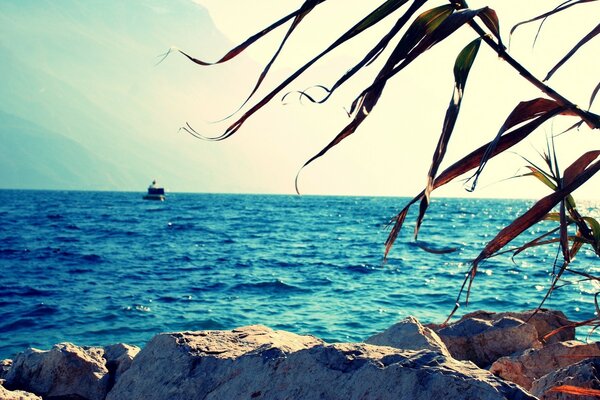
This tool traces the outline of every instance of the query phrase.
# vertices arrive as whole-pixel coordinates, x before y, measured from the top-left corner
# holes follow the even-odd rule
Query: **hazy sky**
[[[0,187],[73,188],[116,190],[142,190],[155,177],[171,191],[203,192],[294,193],[294,177],[304,162],[319,151],[350,121],[345,111],[359,92],[371,83],[390,50],[340,89],[325,105],[313,105],[291,96],[285,106],[277,99],[250,119],[237,134],[222,143],[200,141],[177,131],[186,122],[207,135],[220,135],[235,118],[212,124],[235,110],[245,98],[287,29],[285,25],[227,64],[201,68],[175,53],[156,66],[157,57],[173,45],[207,61],[216,60],[233,46],[300,6],[303,0],[158,0],[114,1],[40,0],[33,2],[0,2],[0,71],[6,78],[0,89],[0,120],[5,147],[0,149]],[[452,67],[457,53],[476,36],[467,26],[431,50],[390,81],[378,105],[356,133],[300,173],[300,190],[306,194],[328,194],[412,196],[422,190],[453,87]],[[461,112],[442,169],[494,136],[516,103],[542,95],[483,45],[469,77]],[[309,15],[290,39],[255,101],[383,1],[328,0]],[[535,48],[531,48],[537,25],[524,26],[514,34],[510,52],[540,78],[582,37],[596,25],[600,3],[592,2],[573,8],[547,21]],[[285,90],[293,91],[319,84],[330,86],[391,28],[402,10],[323,59]],[[577,104],[586,107],[591,92],[600,79],[600,38],[595,38],[550,80],[549,84]],[[532,178],[504,181],[523,170],[524,161],[516,154],[507,154],[489,163],[474,196],[528,198],[544,196],[548,189]],[[505,42],[511,25],[558,5],[562,1],[471,0],[471,8],[488,5],[497,10]],[[563,169],[585,150],[600,148],[598,133],[585,128],[556,138],[559,160]],[[562,118],[546,125],[514,149],[519,154],[540,162],[536,152],[545,150],[547,137],[574,123],[572,118]],[[467,196],[462,184],[458,182],[436,191],[436,196]],[[600,199],[597,176],[578,196]],[[18,130],[38,135],[33,146],[12,133]],[[428,2],[427,8],[446,3],[441,0]],[[600,113],[600,98],[592,109]]]
[[[439,45],[396,77],[387,87],[383,97],[373,113],[354,135],[303,171],[300,180],[300,190],[310,193],[412,194],[422,189],[452,89],[452,64],[460,49],[476,36],[467,26],[458,35]],[[444,163],[445,167],[461,155],[493,137],[508,114],[518,102],[541,96],[539,92],[496,57],[491,50],[483,45],[470,76],[460,117]],[[344,111],[358,92],[368,84],[384,59],[366,71],[324,105],[299,104],[294,100],[284,107],[277,104],[257,117],[265,125],[264,115],[277,115],[271,125],[275,125],[285,139],[295,141],[290,158],[306,160],[327,143],[348,121]],[[574,8],[547,20],[536,46],[532,47],[537,25],[531,24],[516,31],[511,44],[510,52],[540,78],[582,37],[596,25],[600,4],[589,3]],[[325,47],[353,23],[379,3],[356,0],[330,0],[320,6],[303,22],[276,65],[267,86],[271,87],[306,59]],[[218,29],[233,42],[237,43],[298,6],[302,2],[297,0],[251,2],[214,0],[193,0],[207,8]],[[600,40],[595,38],[548,82],[571,100],[586,107],[592,90],[598,82]],[[517,154],[508,154],[490,164],[475,195],[494,197],[535,197],[547,192],[545,188],[531,177],[499,182],[518,173],[525,163]],[[291,85],[290,90],[306,88],[314,84],[331,85],[337,77],[356,62],[364,53],[395,21],[391,17],[366,35],[347,44],[315,66],[313,73]],[[503,38],[508,42],[508,31],[514,24],[557,6],[561,1],[469,1],[472,8],[488,5],[498,12]],[[599,134],[584,127],[579,131],[556,138],[560,165],[564,168],[585,150],[600,148]],[[545,150],[547,136],[573,124],[572,118],[562,118],[546,125],[515,149],[518,153],[538,162],[536,152]],[[248,51],[249,56],[258,63],[265,64],[285,30],[281,30]],[[600,198],[600,191],[595,189],[600,181],[597,176],[579,196]],[[302,127],[302,138],[286,138],[286,124]],[[438,191],[439,195],[466,195],[459,182],[448,189]],[[261,124],[249,124],[236,134],[252,136]],[[241,84],[252,83],[250,74],[234,78]],[[268,146],[258,134],[256,146]],[[282,168],[285,172],[292,179],[289,168]],[[600,100],[593,108],[598,113]],[[431,2],[431,7],[445,2]]]

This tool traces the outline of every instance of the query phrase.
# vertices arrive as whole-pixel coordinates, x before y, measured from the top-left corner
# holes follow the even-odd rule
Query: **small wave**
[[[30,328],[36,326],[37,324],[36,320],[31,318],[21,318],[13,322],[3,325],[0,326],[0,332],[9,332],[26,328]]]
[[[57,220],[64,219],[64,217],[62,215],[58,214],[47,214],[47,216],[46,217],[51,220]]]
[[[238,284],[232,287],[232,290],[244,291],[279,292],[310,292],[310,290],[302,288],[298,286],[287,284],[280,280],[276,280],[274,281],[266,281],[254,283],[244,283]]]
[[[69,269],[68,272],[70,274],[79,274],[90,273],[95,272],[91,269],[83,268],[71,268],[73,269]]]
[[[348,266],[345,268],[347,271],[354,272],[362,274],[370,274],[378,271],[379,269],[372,266],[366,265],[362,264],[364,265],[354,265]]]
[[[80,257],[85,261],[91,263],[98,264],[96,263],[101,263],[103,262],[103,258],[100,256],[96,254],[87,254]]]
[[[8,298],[13,297],[49,297],[54,296],[57,292],[50,290],[39,289],[32,287],[28,286],[20,287],[6,287],[0,286],[0,297]]]
[[[30,311],[23,314],[24,317],[41,317],[50,316],[58,313],[59,312],[59,308],[58,307],[41,303],[41,304],[36,305],[33,310]]]

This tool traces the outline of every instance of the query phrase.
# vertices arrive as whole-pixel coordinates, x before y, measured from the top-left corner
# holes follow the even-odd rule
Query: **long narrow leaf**
[[[557,63],[548,73],[544,80],[545,81],[549,80],[555,72],[575,54],[582,46],[600,33],[600,23],[582,39]]]
[[[555,103],[555,108],[539,116],[535,119],[522,126],[511,131],[502,136],[489,156],[490,159],[519,143],[545,122],[554,117],[562,113],[567,112],[564,108]],[[489,142],[468,154],[444,170],[435,180],[433,185],[435,189],[448,183],[460,176],[478,167],[484,155],[492,142]],[[406,215],[410,207],[422,198],[424,191],[414,197],[396,217],[392,220],[393,226],[387,239],[385,245],[384,259],[386,259],[388,254],[399,234],[404,223]]]
[[[590,97],[588,108],[588,110],[590,109],[594,101],[597,94],[600,90],[600,84],[599,82],[592,92],[591,96]]]
[[[371,86],[363,91],[354,101],[351,107],[350,114],[355,114],[351,122],[343,128],[329,144],[325,146],[322,150],[305,162],[296,175],[295,184],[296,193],[299,193],[298,184],[299,175],[302,170],[314,161],[322,156],[343,140],[355,132],[356,130],[368,116],[377,103],[387,83],[388,79],[382,78],[390,75],[390,71],[403,59],[409,55],[411,50],[418,46],[427,36],[434,33],[439,26],[442,26],[444,20],[448,18],[452,15],[452,6],[446,5],[425,12],[418,16],[402,38],[378,74]]]
[[[302,66],[282,82],[247,111],[237,120],[227,128],[225,132],[218,136],[214,137],[207,137],[195,131],[189,126],[182,128],[193,135],[201,137],[207,140],[219,141],[228,138],[237,132],[245,122],[249,118],[255,113],[271,101],[274,97],[315,63],[324,56],[342,44],[353,38],[379,22],[391,14],[407,2],[409,0],[387,0],[384,4],[378,7],[372,12],[351,28],[322,52]]]
[[[554,109],[557,107],[557,103],[553,100],[542,98],[538,98],[532,100],[519,103],[511,113],[506,120],[491,143],[488,149],[482,158],[481,163],[477,170],[470,179],[472,182],[470,191],[474,190],[477,184],[478,179],[489,159],[489,155],[493,152],[503,134],[508,130],[519,124],[537,117]]]
[[[459,114],[468,75],[478,52],[481,42],[481,38],[477,38],[466,46],[459,54],[454,65],[454,71],[455,83],[451,100],[446,113],[441,134],[436,148],[434,152],[432,161],[427,178],[427,183],[421,203],[414,234],[415,239],[417,239],[419,230],[425,214],[430,202],[430,196],[433,189],[433,183],[439,167],[444,158],[449,140],[450,140],[454,127]]]
[[[507,244],[524,231],[539,221],[554,207],[564,198],[579,187],[600,170],[600,160],[596,162],[579,171],[577,175],[572,177],[561,189],[554,192],[541,199],[535,204],[525,213],[516,219],[509,225],[503,229],[489,242],[478,256],[472,263],[475,267],[482,261],[492,255]],[[577,161],[568,168],[574,167],[579,162]]]
[[[525,21],[520,22],[513,26],[510,31],[511,36],[517,28],[523,25],[543,19],[544,19],[557,13],[564,11],[564,10],[579,4],[592,2],[599,1],[597,0],[580,0],[573,2],[566,2],[562,5],[552,10]]]
[[[427,0],[415,0],[410,6],[408,10],[401,16],[392,28],[365,56],[362,60],[349,70],[341,77],[329,88],[325,87],[321,85],[317,85],[326,91],[326,96],[320,100],[316,100],[304,92],[300,92],[301,95],[316,103],[323,103],[328,100],[334,92],[361,69],[367,65],[371,64],[383,51],[389,43],[400,31],[415,13],[425,4]]]
[[[471,286],[477,273],[478,267],[482,261],[491,257],[511,241],[533,225],[543,219],[545,215],[563,199],[572,192],[586,182],[600,170],[600,161],[597,161],[584,170],[571,181],[571,183],[543,198],[536,203],[527,211],[498,233],[495,238],[490,241],[480,253],[477,258],[473,260],[472,265],[465,279],[457,297],[456,305],[451,312],[447,320],[449,320],[459,307],[461,297],[467,283],[466,302],[468,302]],[[551,286],[542,303],[545,301],[567,267],[569,262],[565,262],[556,275]]]

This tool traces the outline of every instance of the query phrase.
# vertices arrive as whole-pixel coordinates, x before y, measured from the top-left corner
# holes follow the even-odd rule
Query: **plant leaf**
[[[548,195],[540,200],[527,211],[498,233],[495,238],[491,240],[473,262],[474,267],[482,261],[492,255],[507,244],[524,231],[542,219],[554,207],[564,198],[592,177],[597,172],[600,170],[600,160],[596,162],[581,170],[576,168],[578,173],[570,179],[568,183],[558,190]],[[575,161],[568,169],[573,167],[579,162]]]
[[[182,128],[189,133],[207,140],[219,141],[227,138],[233,135],[239,130],[246,120],[268,103],[288,85],[315,63],[324,56],[342,44],[358,35],[379,22],[405,4],[409,0],[387,0],[385,3],[377,8],[347,31],[326,49],[302,66],[282,82],[247,111],[237,120],[227,128],[225,132],[218,136],[214,137],[207,137],[195,131],[189,126]]]
[[[555,108],[539,116],[535,119],[522,126],[511,131],[502,136],[489,157],[490,159],[510,148],[523,140],[531,133],[545,122],[557,115],[567,112],[564,108],[555,103]],[[446,184],[454,179],[479,166],[484,155],[492,142],[489,142],[468,154],[444,170],[435,180],[433,185],[435,189]],[[389,252],[401,230],[407,213],[410,207],[422,198],[424,191],[413,198],[391,222],[393,226],[386,241],[385,246],[384,260],[386,259]]]
[[[434,152],[432,161],[427,178],[427,184],[421,202],[420,209],[415,228],[414,236],[417,240],[419,230],[425,214],[430,202],[430,195],[433,188],[433,183],[439,167],[445,155],[448,143],[450,139],[457,119],[459,114],[467,78],[479,49],[481,42],[481,38],[477,38],[466,46],[459,54],[454,65],[454,71],[455,83],[451,100],[446,113],[440,137],[436,148]]]
[[[387,46],[393,37],[395,37],[408,21],[421,6],[425,4],[427,0],[415,0],[408,9],[398,20],[390,31],[379,41],[377,45],[370,50],[362,60],[349,70],[340,78],[329,89],[321,85],[318,85],[327,92],[326,96],[320,100],[311,99],[305,92],[300,92],[301,95],[306,97],[313,102],[318,103],[324,103],[334,92],[339,87],[353,76],[361,69],[365,66],[373,62],[383,51]]]
[[[578,387],[570,385],[561,385],[559,386],[555,386],[548,391],[551,392],[555,392],[575,395],[578,396],[583,396],[600,397],[600,390],[585,388]]]
[[[596,36],[600,33],[600,22],[597,26],[582,39],[553,67],[548,73],[544,80],[545,81],[549,80],[556,71],[576,53],[583,45]]]
[[[497,39],[500,46],[503,46],[502,40],[500,35],[499,20],[497,14],[494,9],[489,8],[485,8],[479,15],[479,17],[486,26],[492,33]]]
[[[468,179],[472,181],[470,191],[474,190],[477,184],[478,179],[489,159],[489,155],[493,152],[503,134],[508,130],[519,124],[532,119],[556,109],[557,103],[552,100],[544,98],[539,98],[519,103],[507,118],[494,139],[490,144],[488,149],[482,158],[481,163],[476,172]],[[570,112],[564,111],[562,113],[568,113]]]
[[[597,94],[600,90],[600,81],[598,84],[592,92],[591,96],[589,101],[588,110],[592,108],[591,107],[594,101]]]
[[[600,156],[600,150],[596,150],[592,151],[588,151],[581,156],[566,169],[563,176],[563,185],[566,186],[570,185],[576,177],[582,173],[594,160]]]
[[[329,144],[325,146],[322,150],[305,162],[298,172],[295,179],[295,189],[299,194],[298,181],[300,173],[303,169],[314,161],[322,156],[347,137],[354,133],[366,118],[377,103],[390,77],[390,72],[402,59],[406,59],[410,54],[411,50],[419,46],[427,37],[427,35],[435,33],[437,29],[443,25],[443,21],[451,16],[453,11],[451,5],[444,5],[424,12],[416,18],[398,44],[376,77],[372,85],[363,91],[353,102],[350,110],[350,114],[355,114],[351,122],[343,128]]]
[[[580,0],[575,2],[567,1],[558,7],[552,10],[537,16],[528,20],[522,21],[513,26],[510,31],[511,36],[517,28],[522,25],[537,21],[541,19],[544,19],[555,14],[563,11],[571,7],[579,4],[593,2],[599,0]]]

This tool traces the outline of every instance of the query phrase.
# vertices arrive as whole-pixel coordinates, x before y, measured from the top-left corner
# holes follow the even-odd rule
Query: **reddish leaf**
[[[309,68],[317,61],[330,52],[345,42],[351,39],[379,22],[396,10],[409,0],[387,0],[384,4],[380,6],[358,23],[351,28],[325,50],[305,64],[297,70],[242,115],[239,119],[229,126],[223,134],[215,137],[207,137],[202,135],[194,130],[189,125],[182,129],[198,137],[208,140],[220,141],[225,139],[236,133],[245,122],[245,121],[269,102],[288,85]]]
[[[419,230],[430,201],[430,195],[433,188],[433,183],[439,167],[445,155],[448,143],[451,137],[456,121],[458,117],[465,87],[469,72],[473,64],[481,43],[481,39],[477,38],[466,46],[459,54],[455,62],[454,68],[455,84],[451,100],[446,113],[441,134],[436,148],[433,157],[427,179],[427,184],[421,202],[419,213],[415,227],[414,237],[417,239]]]
[[[555,103],[555,108],[539,116],[535,119],[522,126],[511,131],[502,136],[489,157],[490,159],[510,148],[520,142],[541,125],[553,117],[567,111]],[[447,168],[434,180],[433,189],[440,187],[471,170],[479,166],[484,155],[489,148],[492,142],[489,142],[470,153]],[[396,217],[392,221],[394,224],[386,241],[385,247],[384,259],[386,258],[402,228],[407,213],[410,207],[424,196],[424,190],[421,193],[414,197]]]
[[[503,46],[500,34],[499,21],[496,11],[490,8],[485,8],[479,15],[479,17],[496,38],[501,46]]]
[[[498,132],[495,138],[490,144],[483,157],[482,157],[480,165],[477,170],[469,180],[472,180],[472,182],[470,190],[473,191],[477,184],[478,179],[491,155],[493,152],[503,134],[510,129],[519,124],[537,117],[557,108],[557,103],[553,100],[542,98],[538,98],[529,101],[521,102],[518,104],[508,117]],[[567,111],[563,111],[563,113],[568,113]]]
[[[516,219],[509,225],[500,231],[495,238],[490,241],[474,261],[473,264],[476,265],[486,258],[488,258],[534,224],[538,222],[554,207],[564,198],[592,177],[600,168],[600,161],[598,161],[582,170],[570,179],[568,184],[563,185],[563,187],[540,200],[525,213]],[[577,161],[568,168],[575,168]]]
[[[594,160],[600,156],[600,150],[593,151],[589,151],[585,153],[581,156],[566,169],[563,176],[563,185],[566,186],[571,184],[577,176],[583,172]]]
[[[579,396],[583,396],[600,397],[600,390],[585,388],[578,387],[569,385],[563,385],[559,386],[556,386],[549,390],[549,392],[556,392],[560,393],[571,394]]]

